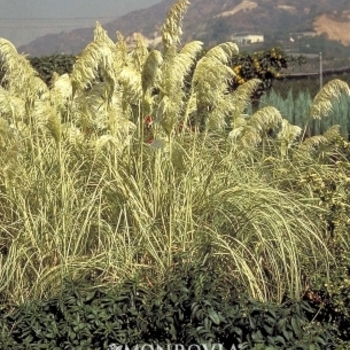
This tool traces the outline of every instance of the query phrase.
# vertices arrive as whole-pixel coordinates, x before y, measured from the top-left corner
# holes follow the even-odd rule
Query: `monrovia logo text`
[[[138,345],[130,347],[128,345],[124,345],[110,344],[106,350],[238,350],[243,348],[239,345],[233,345],[229,348],[225,348],[222,344],[215,343],[213,344],[193,344],[189,345],[177,344],[170,344],[162,345],[146,344]]]

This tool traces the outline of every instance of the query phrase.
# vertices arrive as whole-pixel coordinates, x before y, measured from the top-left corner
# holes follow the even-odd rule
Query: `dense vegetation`
[[[293,89],[290,89],[287,94],[281,93],[276,89],[272,89],[269,93],[265,95],[260,99],[259,103],[260,109],[267,105],[276,107],[281,113],[281,115],[291,123],[299,126],[303,126],[305,119],[305,115],[312,105],[312,96],[309,89],[305,88],[295,93]],[[320,120],[312,120],[309,126],[309,136],[323,133],[333,125],[336,124],[340,126],[340,132],[346,140],[348,139],[350,134],[350,100],[346,94],[342,94],[333,104],[331,109],[327,115],[327,117]]]
[[[163,27],[163,50],[149,50],[139,37],[134,48],[129,49],[120,33],[115,44],[100,26],[96,26],[93,40],[79,56],[70,74],[55,75],[49,86],[39,77],[29,62],[6,39],[0,39],[3,76],[0,91],[0,230],[0,303],[3,307],[2,342],[18,350],[26,337],[28,342],[42,340],[44,346],[72,341],[67,348],[105,345],[107,341],[121,341],[109,326],[110,316],[130,313],[130,322],[139,316],[127,306],[104,313],[102,304],[91,294],[82,301],[76,300],[90,288],[106,291],[135,277],[137,285],[158,298],[146,297],[143,304],[151,327],[156,311],[167,316],[152,340],[165,341],[169,334],[185,341],[194,331],[187,333],[181,325],[175,331],[171,322],[175,322],[174,308],[189,310],[196,301],[207,307],[194,325],[196,332],[204,328],[202,340],[225,341],[222,326],[236,324],[231,319],[239,316],[237,327],[243,331],[231,328],[227,334],[240,333],[240,340],[261,349],[268,345],[283,349],[298,340],[304,348],[326,349],[337,341],[348,341],[349,252],[349,145],[341,134],[339,125],[332,125],[314,136],[309,129],[329,115],[340,98],[349,98],[350,90],[345,82],[338,79],[328,82],[303,111],[295,125],[283,117],[285,113],[272,106],[265,105],[250,113],[251,96],[261,87],[261,80],[254,78],[232,88],[232,81],[238,73],[232,65],[238,54],[237,46],[230,42],[218,45],[202,55],[202,42],[193,41],[180,48],[181,21],[188,6],[187,0],[179,0],[170,10]],[[205,268],[194,282],[186,286],[190,290],[200,283],[222,282],[221,291],[218,285],[198,295],[181,288],[185,274],[175,272],[177,265],[200,265],[205,260]],[[91,314],[100,313],[101,320],[92,326],[85,320],[72,331],[64,325],[71,312],[83,314],[86,307]],[[303,299],[315,307],[317,311],[298,311],[295,321],[283,311],[286,301]],[[126,320],[122,336],[138,340],[151,333]],[[70,308],[72,302],[75,306],[59,319],[57,329],[44,334],[58,308]],[[179,301],[158,291],[169,283],[169,273],[179,280],[169,289],[182,295]],[[65,280],[73,281],[82,290],[72,291],[65,289]],[[263,309],[271,306],[275,312],[265,323]],[[99,340],[82,331],[96,331],[105,333]],[[218,301],[214,295],[230,294],[232,285],[237,293]],[[93,312],[87,303],[91,300],[97,303]],[[49,313],[48,319],[40,320],[43,313]],[[175,307],[168,310],[169,298]],[[163,300],[163,309],[159,311],[159,300]],[[322,325],[321,340],[317,321]],[[251,321],[255,316],[261,328]],[[212,270],[218,278],[209,278]],[[86,340],[78,345],[75,338]]]
[[[283,98],[287,97],[290,91],[292,91],[293,97],[296,99],[300,92],[309,92],[312,99],[316,96],[320,89],[320,85],[319,76],[306,77],[298,79],[288,79],[281,77],[281,79],[277,79],[273,82],[273,86],[274,90],[278,92]],[[340,73],[335,74],[323,74],[323,83],[325,84],[333,80],[338,79],[342,80],[348,84],[350,83],[349,74],[347,73]],[[318,70],[315,68],[314,72]]]
[[[51,56],[34,57],[30,57],[29,61],[32,66],[38,73],[40,78],[48,85],[49,85],[55,74],[62,75],[66,73],[70,74],[76,61],[76,57],[69,55],[63,55],[65,54],[60,55],[56,54]]]
[[[2,349],[26,349],[35,343],[35,348],[64,349],[106,349],[114,344],[127,344],[129,348],[144,344],[167,348],[167,344],[175,343],[187,346],[198,344],[204,345],[221,344],[226,349],[334,349],[333,340],[337,328],[328,322],[310,323],[311,319],[316,317],[316,309],[311,308],[308,301],[285,300],[280,306],[271,302],[265,303],[252,300],[237,290],[234,282],[222,277],[221,271],[203,262],[198,266],[181,262],[187,257],[179,255],[179,261],[170,271],[162,283],[145,289],[135,281],[128,281],[123,284],[108,290],[97,287],[93,288],[85,283],[66,283],[61,295],[49,300],[41,300],[13,308],[10,313],[2,312],[3,331],[0,335],[0,345]]]
[[[337,60],[340,58],[349,57],[350,55],[350,47],[343,45],[337,41],[328,39],[327,35],[323,34],[323,35],[307,38],[303,38],[299,40],[299,50],[305,54],[312,53],[322,52],[323,57],[326,59],[333,60],[333,64],[337,64]]]

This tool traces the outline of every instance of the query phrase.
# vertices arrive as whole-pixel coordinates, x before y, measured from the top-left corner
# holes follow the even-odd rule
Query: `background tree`
[[[280,47],[274,47],[273,48],[261,51],[257,51],[252,53],[243,52],[233,58],[231,63],[235,76],[230,82],[230,89],[234,90],[247,81],[253,79],[259,79],[261,82],[260,86],[255,90],[252,98],[253,106],[257,106],[260,98],[264,93],[270,90],[275,79],[280,77],[280,73],[283,69],[287,69],[289,64],[293,62],[294,63],[301,64],[305,63],[305,58],[301,56],[299,57],[288,56]]]

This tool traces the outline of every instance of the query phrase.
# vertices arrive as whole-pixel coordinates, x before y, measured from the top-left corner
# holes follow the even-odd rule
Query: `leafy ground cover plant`
[[[118,285],[108,290],[73,281],[66,283],[59,296],[46,300],[31,302],[2,311],[0,345],[7,349],[41,348],[60,349],[106,349],[111,344],[126,345],[130,348],[144,344],[165,347],[170,344],[181,344],[186,347],[195,344],[201,344],[202,348],[220,344],[226,349],[236,348],[247,349],[334,349],[333,328],[326,323],[310,323],[306,316],[315,314],[316,310],[312,310],[307,302],[286,300],[282,304],[258,302],[250,299],[246,294],[235,287],[235,281],[229,281],[220,271],[208,265],[208,260],[202,258],[202,265],[194,265],[186,261],[186,255],[178,255],[178,262],[163,283],[152,286],[144,287],[135,280]]]

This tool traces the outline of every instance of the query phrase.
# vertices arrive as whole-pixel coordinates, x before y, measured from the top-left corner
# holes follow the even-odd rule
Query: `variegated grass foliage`
[[[5,39],[0,39],[0,53],[5,74],[0,90],[0,219],[0,291],[3,301],[48,296],[57,291],[65,278],[89,278],[99,284],[113,283],[138,274],[146,284],[163,278],[178,252],[187,252],[189,260],[201,259],[205,247],[211,246],[209,263],[217,264],[254,298],[280,300],[285,292],[295,297],[301,296],[304,275],[311,276],[320,269],[327,271],[330,259],[325,242],[325,222],[320,219],[322,211],[307,184],[297,192],[293,192],[293,181],[306,170],[326,174],[330,169],[319,162],[317,145],[331,143],[330,133],[303,142],[300,136],[304,130],[287,122],[276,108],[266,106],[250,116],[246,113],[251,94],[260,82],[255,80],[249,81],[232,93],[227,89],[227,82],[235,74],[230,67],[230,59],[239,52],[236,44],[229,42],[218,45],[202,55],[202,42],[194,41],[180,48],[181,22],[189,3],[185,0],[179,0],[171,9],[163,27],[163,50],[149,50],[140,35],[131,49],[118,32],[114,43],[100,25],[96,25],[94,40],[81,53],[71,75],[56,76],[49,88],[42,82],[23,55],[18,54],[13,45]],[[343,90],[349,91],[348,86],[339,80],[328,84],[316,98],[305,120],[322,117],[331,107],[330,102]],[[145,142],[149,131],[143,123],[147,116],[153,119],[151,145]],[[191,122],[193,131],[185,126]]]

